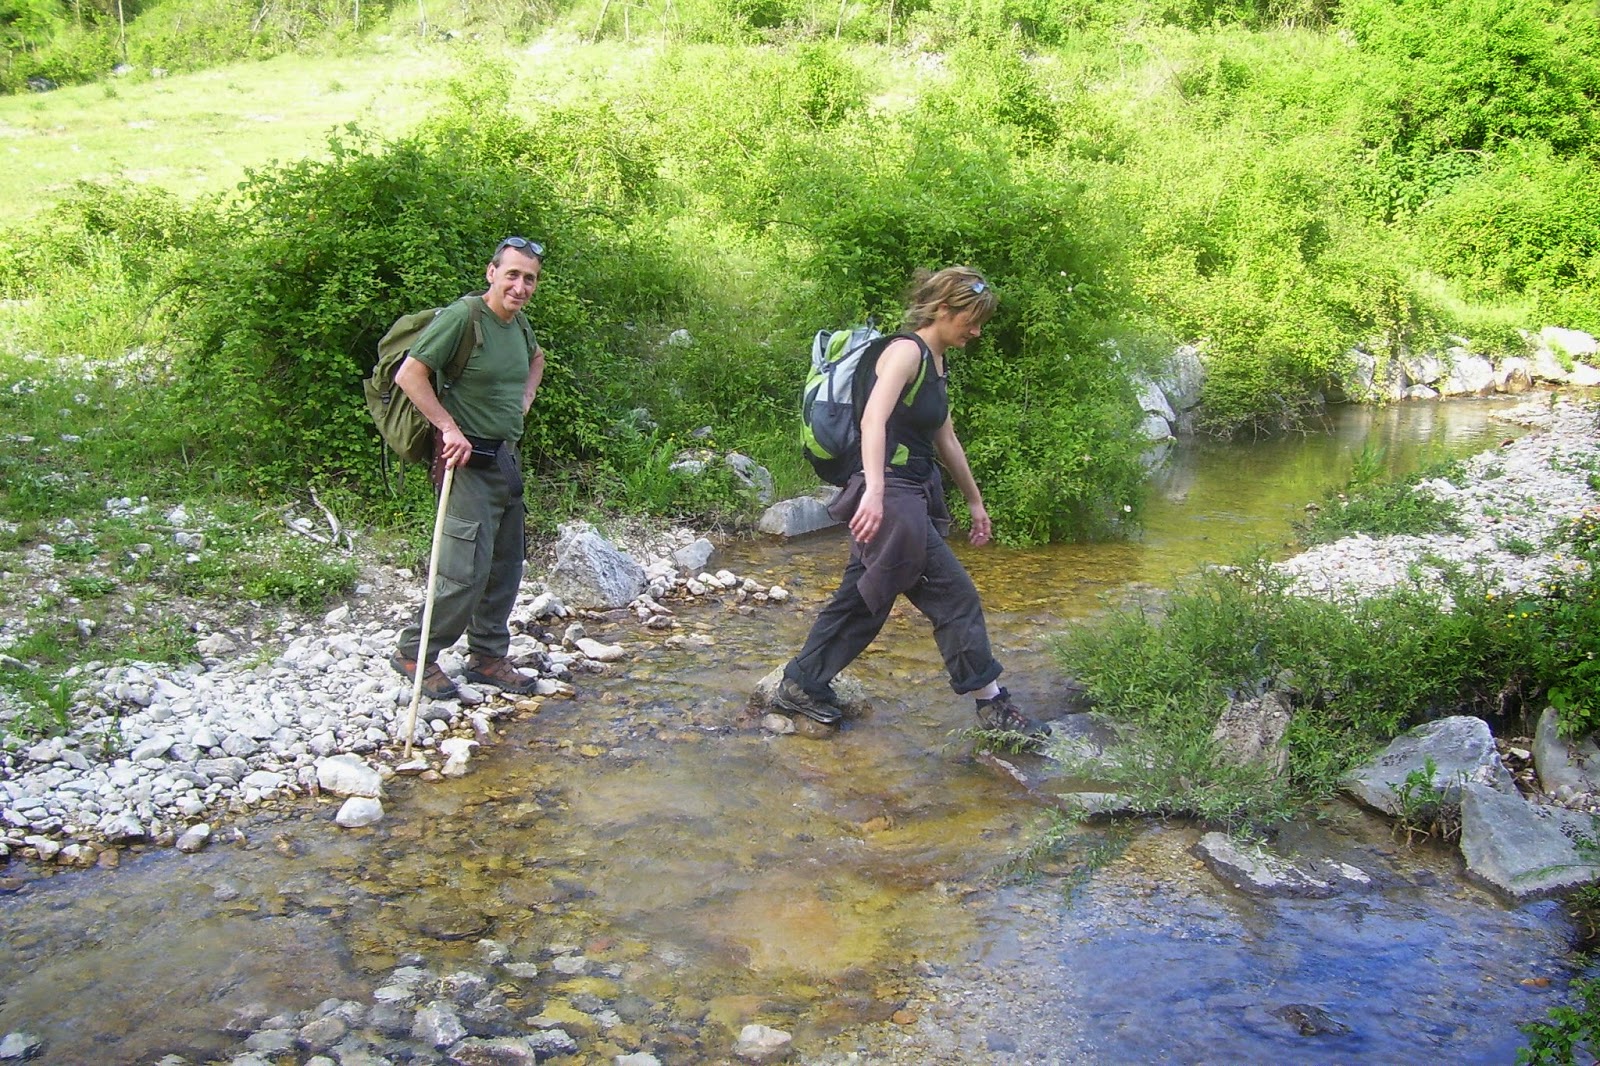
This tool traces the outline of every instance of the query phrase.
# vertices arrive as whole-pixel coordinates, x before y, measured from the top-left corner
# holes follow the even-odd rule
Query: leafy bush
[[[369,372],[378,337],[400,313],[447,302],[477,284],[494,245],[507,231],[537,235],[551,250],[531,314],[551,360],[523,449],[536,469],[584,457],[597,444],[629,376],[608,342],[614,328],[663,290],[649,247],[635,247],[607,215],[626,208],[639,178],[603,151],[618,135],[596,122],[575,121],[566,134],[558,113],[546,139],[532,122],[513,117],[506,108],[509,83],[485,73],[431,124],[405,139],[379,144],[354,132],[332,139],[330,157],[252,172],[198,263],[228,262],[230,269],[189,276],[184,392],[194,403],[194,426],[199,442],[255,481],[280,485],[302,481],[308,472],[376,481],[378,441],[357,396],[359,379]]]
[[[1547,702],[1558,710],[1563,734],[1581,738],[1600,727],[1600,512],[1586,511],[1573,521],[1565,533],[1573,554],[1568,570],[1543,582],[1537,590],[1507,602],[1502,625],[1516,643],[1528,668],[1532,687],[1542,691]]]

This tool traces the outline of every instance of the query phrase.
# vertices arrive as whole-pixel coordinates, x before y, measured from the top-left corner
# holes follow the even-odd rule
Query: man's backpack
[[[814,336],[810,370],[802,392],[801,407],[803,452],[818,475],[826,483],[842,487],[862,465],[860,421],[872,368],[892,340],[911,335],[926,352],[921,340],[910,334],[881,335],[870,317],[867,324],[850,330],[821,330]],[[914,399],[926,369],[918,376],[904,402],[908,406]]]
[[[404,461],[415,463],[431,462],[433,426],[396,383],[395,377],[416,341],[444,308],[436,308],[405,315],[397,319],[379,342],[377,362],[371,376],[363,380],[363,389],[368,409],[385,444]],[[461,376],[474,351],[483,342],[481,301],[469,300],[470,327],[463,331],[456,353],[436,382],[438,391],[450,388]]]

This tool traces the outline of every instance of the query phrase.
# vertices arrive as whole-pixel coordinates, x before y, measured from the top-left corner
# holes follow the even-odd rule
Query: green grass
[[[0,96],[0,161],[7,178],[0,186],[0,227],[31,216],[56,200],[77,181],[123,179],[163,187],[184,197],[227,191],[252,167],[322,152],[329,129],[352,121],[378,133],[396,133],[413,125],[428,109],[428,82],[449,67],[447,54],[398,47],[373,54],[333,57],[286,56],[190,74],[68,87],[47,93]]]

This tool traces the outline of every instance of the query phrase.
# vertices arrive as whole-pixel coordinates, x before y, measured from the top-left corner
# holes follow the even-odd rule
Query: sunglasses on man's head
[[[989,288],[985,282],[979,281],[971,284],[971,291],[975,294],[982,294]]]
[[[545,252],[544,246],[538,242],[529,240],[519,236],[511,236],[502,240],[496,248],[496,253],[508,247],[521,252],[525,252],[535,257],[542,259]]]

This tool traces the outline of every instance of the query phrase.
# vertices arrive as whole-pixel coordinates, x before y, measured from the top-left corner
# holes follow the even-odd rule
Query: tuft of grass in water
[[[950,731],[948,735],[954,743],[971,742],[976,752],[989,752],[1012,755],[1035,754],[1041,752],[1042,742],[1038,739],[1012,730],[996,730],[977,727],[967,727]]]
[[[1106,867],[1124,853],[1134,834],[1126,827],[1114,825],[1101,832],[1085,830],[1086,814],[1054,810],[1049,812],[1044,828],[1033,834],[1028,845],[995,868],[991,877],[1002,883],[1028,882],[1036,880],[1048,870],[1059,878],[1064,897],[1069,899],[1098,871]]]
[[[1429,756],[1421,769],[1411,770],[1401,784],[1390,786],[1398,808],[1393,826],[1395,835],[1403,833],[1408,846],[1418,837],[1435,838],[1448,842],[1459,837],[1461,826],[1459,805],[1449,802],[1447,790],[1436,785],[1437,765]]]
[[[1418,487],[1422,481],[1460,477],[1461,468],[1458,461],[1435,465],[1397,480],[1384,476],[1384,449],[1368,446],[1357,458],[1347,488],[1328,493],[1310,519],[1295,526],[1301,540],[1308,545],[1327,543],[1358,532],[1373,536],[1429,534],[1460,531],[1459,504]]]

